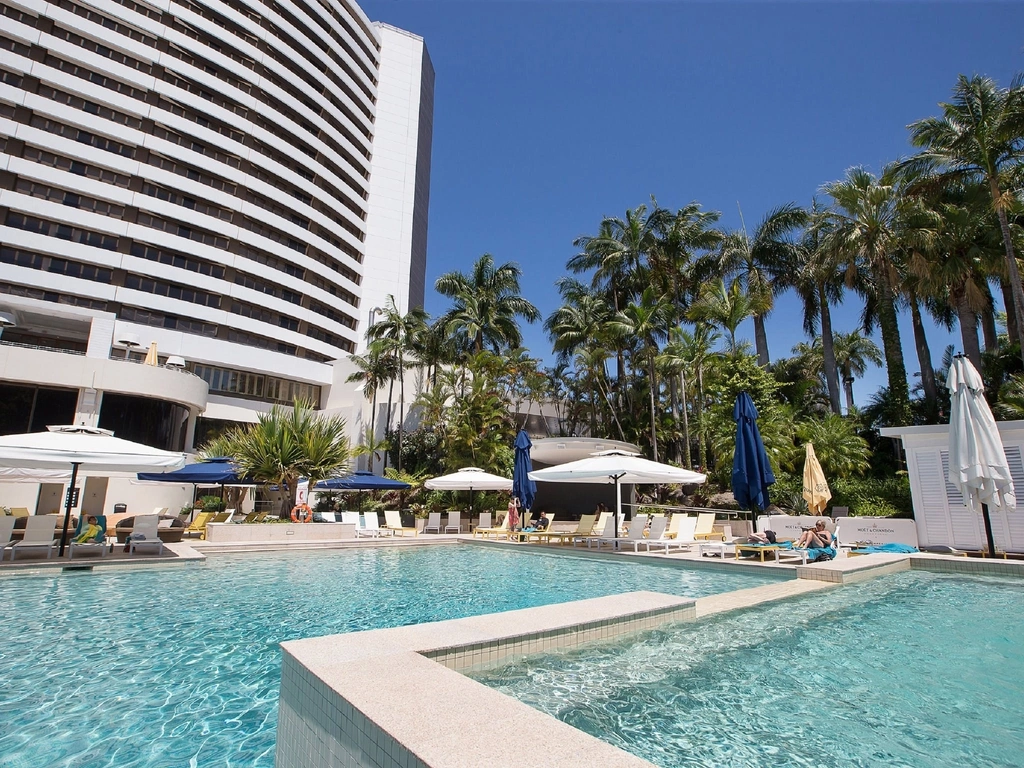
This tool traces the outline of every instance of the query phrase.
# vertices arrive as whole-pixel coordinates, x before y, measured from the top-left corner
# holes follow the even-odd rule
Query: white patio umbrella
[[[995,557],[995,547],[989,514],[989,506],[999,509],[1014,509],[1016,505],[1014,486],[997,426],[984,395],[984,386],[980,375],[967,358],[961,355],[954,358],[949,369],[946,384],[951,394],[951,411],[949,433],[949,459],[948,480],[960,491],[968,509],[982,513],[990,557]]]
[[[706,482],[706,475],[645,459],[636,454],[616,449],[595,453],[591,457],[531,472],[528,477],[536,481],[580,483],[597,483],[614,482],[616,489],[615,537],[618,537],[618,524],[622,513],[620,484],[701,484]]]
[[[0,467],[42,470],[65,470],[70,464],[71,478],[65,505],[64,533],[62,533],[59,555],[63,555],[66,534],[72,507],[72,494],[80,467],[102,472],[136,472],[155,468],[173,469],[184,466],[186,454],[160,450],[138,443],[114,437],[109,430],[80,426],[49,426],[47,432],[0,436]]]
[[[470,490],[470,514],[473,514],[473,493],[478,490],[511,490],[513,483],[511,479],[505,478],[486,472],[479,468],[473,467],[465,467],[451,474],[430,479],[424,482],[424,487],[433,490]]]

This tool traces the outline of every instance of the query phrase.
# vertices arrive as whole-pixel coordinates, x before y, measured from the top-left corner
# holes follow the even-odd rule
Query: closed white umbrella
[[[706,482],[706,475],[645,459],[633,453],[620,450],[597,452],[591,457],[531,472],[528,477],[536,481],[580,483],[600,483],[615,482],[616,488],[615,536],[618,537],[618,522],[622,513],[621,506],[620,484],[701,484]]]
[[[135,472],[159,468],[174,469],[184,465],[186,458],[185,453],[169,452],[115,437],[109,430],[80,426],[49,426],[47,432],[0,436],[0,467],[42,470],[61,470],[71,466],[71,479],[65,505],[64,531],[65,535],[70,518],[72,499],[71,489],[75,487],[79,468],[83,466],[94,471]],[[59,555],[63,555],[65,541],[62,533]]]
[[[948,372],[946,384],[951,394],[951,412],[949,432],[949,459],[948,480],[960,491],[968,509],[982,513],[990,556],[994,556],[995,548],[988,507],[1004,510],[1016,508],[1016,502],[1013,483],[998,429],[985,397],[983,382],[978,372],[966,357],[956,356]]]

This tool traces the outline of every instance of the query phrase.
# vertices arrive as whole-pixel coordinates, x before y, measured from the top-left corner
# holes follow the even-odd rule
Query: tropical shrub
[[[800,423],[797,428],[796,433],[802,444],[808,442],[813,443],[816,455],[823,468],[826,478],[845,478],[855,475],[862,475],[870,468],[870,451],[867,441],[858,434],[856,421],[834,414],[829,414],[825,417],[809,419]],[[798,464],[802,473],[803,457]]]

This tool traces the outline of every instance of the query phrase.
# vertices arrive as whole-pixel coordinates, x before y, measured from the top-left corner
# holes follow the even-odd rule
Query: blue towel
[[[788,549],[792,548],[792,541],[780,541],[775,544],[768,543],[746,542],[740,544],[740,546],[749,547],[776,547]]]
[[[858,553],[916,553],[920,551],[915,547],[908,545],[896,543],[887,543],[887,544],[864,547],[853,550]]]

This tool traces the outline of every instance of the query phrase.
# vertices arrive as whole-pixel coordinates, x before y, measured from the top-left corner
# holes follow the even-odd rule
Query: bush
[[[886,478],[851,478],[828,480],[832,496],[830,506],[849,506],[850,516],[868,516],[913,518],[913,512],[909,480],[905,473]],[[770,487],[770,496],[773,502],[781,507],[790,509],[799,514],[807,514],[806,502],[802,498],[802,475],[780,473],[775,484]]]
[[[224,511],[226,507],[225,502],[218,496],[208,495],[200,498],[196,503],[196,507],[201,509],[205,512],[211,512],[215,513]]]

